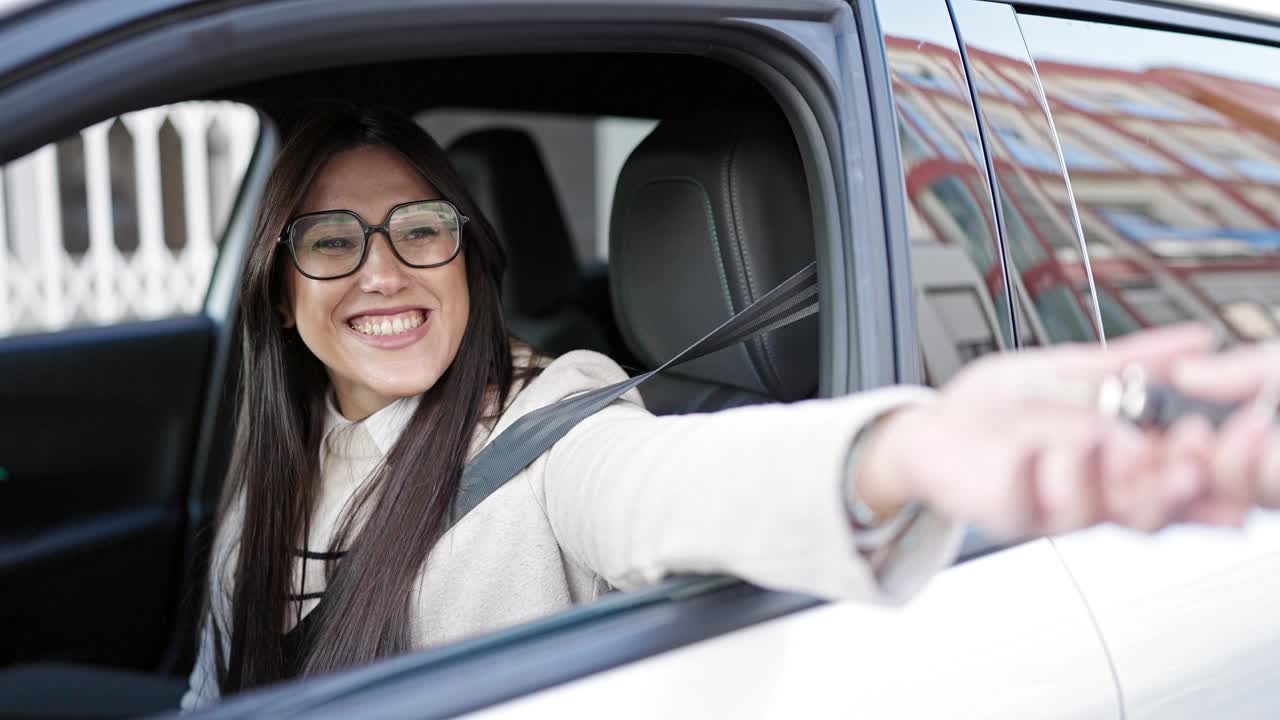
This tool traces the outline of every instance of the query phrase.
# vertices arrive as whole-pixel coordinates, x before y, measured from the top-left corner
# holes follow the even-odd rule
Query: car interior
[[[447,153],[503,240],[510,264],[502,295],[513,333],[552,355],[581,347],[606,353],[632,372],[655,367],[815,260],[815,223],[801,143],[771,92],[739,68],[705,56],[637,53],[477,56],[347,66],[283,75],[199,93],[149,98],[151,104],[203,99],[243,102],[261,112],[264,127],[282,137],[313,102],[334,100],[393,105],[420,118],[440,109],[472,110],[494,116],[548,113],[560,116],[646,118],[658,124],[629,155],[615,180],[605,258],[585,257],[571,235],[566,201],[548,169],[547,152],[526,127],[499,123],[465,132],[447,143]],[[0,379],[0,397],[0,437],[23,438],[22,444],[3,443],[3,463],[19,482],[0,483],[0,618],[8,631],[0,653],[0,717],[109,717],[174,709],[194,658],[210,533],[233,430],[236,345],[223,330],[227,318],[187,317],[0,339]],[[819,393],[819,323],[812,317],[687,364],[642,386],[645,402],[655,414],[703,412],[762,402],[799,400]],[[241,244],[269,158],[254,158],[222,246]],[[67,452],[66,438],[79,438],[77,451]]]

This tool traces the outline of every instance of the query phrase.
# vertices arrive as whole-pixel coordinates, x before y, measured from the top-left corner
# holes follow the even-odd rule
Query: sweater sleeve
[[[544,506],[560,546],[575,562],[599,574],[617,588],[635,588],[678,573],[728,573],[768,588],[803,592],[827,598],[889,603],[903,602],[956,556],[963,531],[956,523],[927,510],[919,515],[891,553],[878,553],[875,563],[855,549],[853,531],[846,516],[841,491],[850,444],[860,427],[904,404],[929,401],[931,389],[895,386],[834,399],[745,407],[708,414],[655,417],[642,408],[637,397],[628,396],[580,423],[539,461]],[[577,374],[597,385],[626,377],[619,368],[601,355],[589,362],[577,361]]]

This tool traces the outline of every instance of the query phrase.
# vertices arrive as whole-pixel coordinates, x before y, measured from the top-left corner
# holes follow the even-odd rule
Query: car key
[[[1098,404],[1102,412],[1118,417],[1143,428],[1164,430],[1169,428],[1181,417],[1194,414],[1202,416],[1217,428],[1245,404],[1214,401],[1191,396],[1168,384],[1147,382],[1146,374],[1140,366],[1130,366],[1119,375],[1108,378],[1099,389]]]

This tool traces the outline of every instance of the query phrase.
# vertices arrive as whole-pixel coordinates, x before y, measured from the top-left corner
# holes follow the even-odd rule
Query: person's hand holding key
[[[1211,481],[1212,506],[1224,514],[1241,513],[1251,505],[1274,508],[1280,506],[1280,434],[1277,430],[1276,413],[1280,400],[1280,345],[1270,343],[1240,346],[1211,357],[1190,358],[1173,365],[1170,380],[1181,392],[1209,400],[1237,404],[1238,408],[1215,432],[1194,418],[1187,423],[1198,426],[1193,431],[1210,438],[1203,446],[1202,460]]]
[[[1272,428],[1275,402],[1251,403],[1280,371],[1267,347],[1253,346],[1218,355],[1214,333],[1202,326],[1181,326],[1144,332],[1116,340],[1106,350],[1098,346],[1071,345],[990,356],[972,364],[942,388],[937,401],[897,412],[885,421],[867,451],[860,491],[882,506],[916,501],[1003,538],[1067,532],[1101,522],[1113,522],[1149,532],[1180,521],[1239,526],[1250,505],[1280,505],[1280,436]],[[1106,387],[1137,367],[1154,395],[1162,384],[1191,397],[1162,397],[1175,409],[1167,426],[1139,427],[1099,400]],[[1217,428],[1203,415],[1186,414],[1201,400],[1245,404]]]

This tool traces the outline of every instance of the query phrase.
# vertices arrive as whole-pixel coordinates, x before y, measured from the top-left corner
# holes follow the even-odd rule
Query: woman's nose
[[[359,272],[361,289],[366,292],[374,292],[389,295],[399,291],[407,285],[408,277],[406,273],[407,267],[398,259],[392,250],[389,239],[383,231],[376,231],[370,234],[366,258]]]

